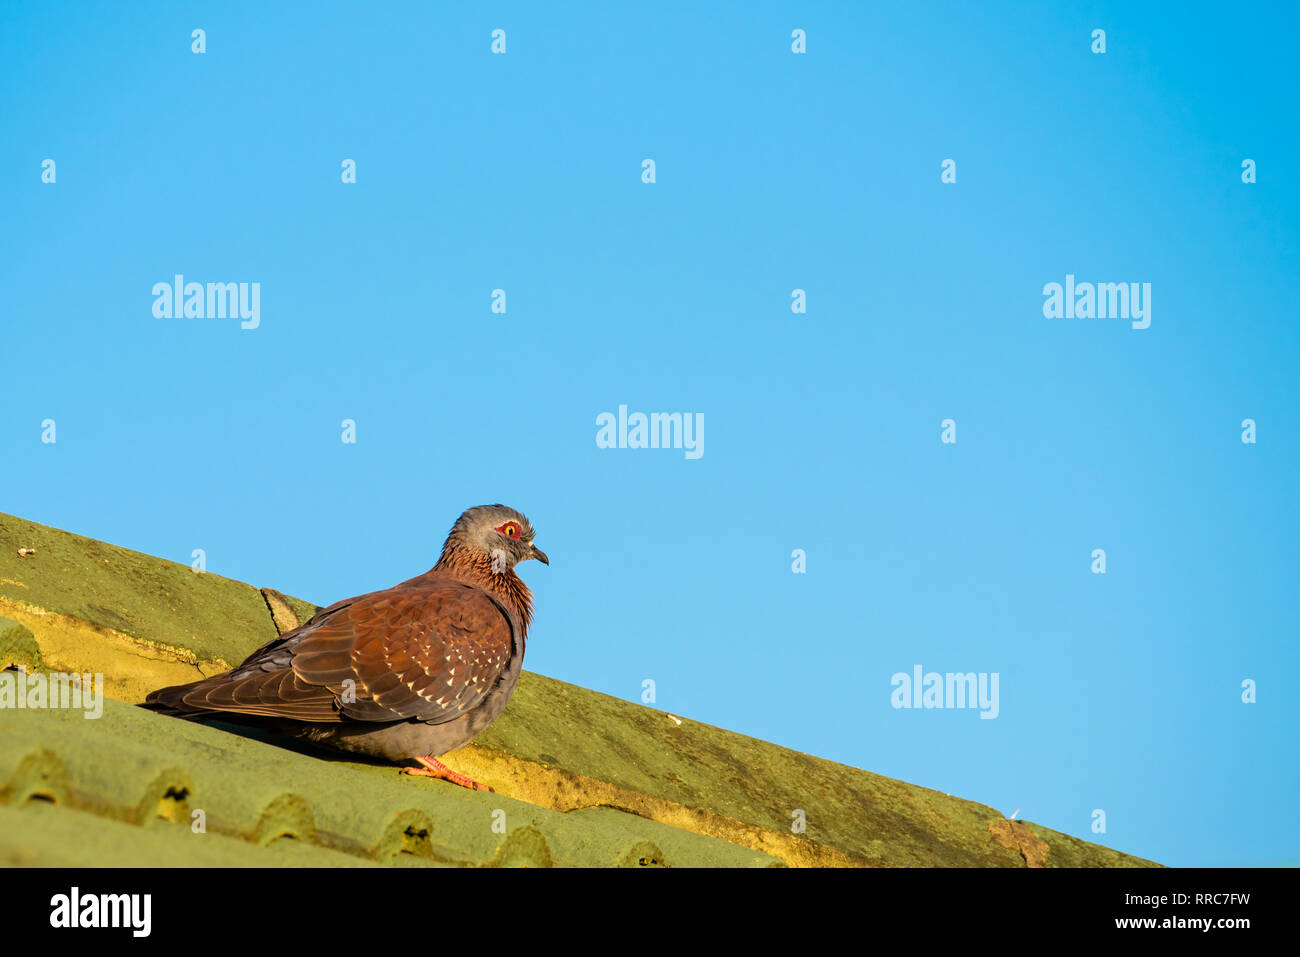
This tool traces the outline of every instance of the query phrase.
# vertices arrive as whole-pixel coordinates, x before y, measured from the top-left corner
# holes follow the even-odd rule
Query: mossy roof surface
[[[610,809],[563,813],[496,794],[403,775],[394,767],[325,760],[202,724],[165,717],[110,699],[98,719],[71,709],[6,709],[0,731],[0,808],[7,838],[0,841],[0,860],[14,864],[79,864],[351,865],[355,864],[581,866],[773,866],[780,862],[756,851]]]
[[[245,583],[71,533],[0,513],[0,598],[12,600],[168,646],[187,649],[198,658],[237,663],[248,651],[276,635],[260,590]],[[25,557],[18,555],[19,549],[32,549],[35,553]]]
[[[471,746],[447,756],[447,763],[497,788],[495,795],[399,774],[396,768],[300,754],[226,729],[166,718],[110,700],[101,719],[85,720],[78,712],[0,710],[0,777],[11,814],[31,814],[27,835],[47,830],[58,849],[44,863],[76,854],[52,836],[79,833],[101,819],[115,824],[84,845],[113,864],[151,859],[147,847],[157,848],[158,863],[175,863],[174,842],[189,840],[188,813],[204,809],[208,834],[220,837],[188,863],[242,863],[251,846],[261,864],[295,863],[311,849],[365,863],[766,866],[779,863],[884,866],[1026,866],[1026,855],[989,831],[1004,819],[992,808],[526,672],[503,716]],[[265,597],[249,585],[0,514],[0,613],[20,621],[0,634],[31,652],[28,629],[53,668],[84,670],[78,660],[104,662],[98,630],[62,631],[32,608],[142,640],[145,648],[114,648],[111,669],[139,677],[163,652],[234,663],[277,632]],[[1030,824],[1046,846],[1045,866],[1152,866],[1150,862]],[[36,852],[22,840],[0,841],[0,859],[20,864]],[[127,701],[139,700],[141,683],[106,674],[109,686]],[[121,827],[149,829],[151,843],[136,847],[112,837]],[[316,606],[282,595],[300,619]],[[506,830],[493,829],[494,811],[502,811]],[[37,548],[35,556],[17,557],[18,547]]]

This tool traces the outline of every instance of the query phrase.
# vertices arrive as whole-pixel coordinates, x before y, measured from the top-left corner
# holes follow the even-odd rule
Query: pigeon
[[[534,528],[522,513],[500,504],[468,508],[454,524],[433,569],[390,588],[335,603],[253,652],[238,667],[219,675],[151,692],[141,707],[187,719],[213,718],[258,725],[322,748],[417,764],[402,772],[446,780],[471,789],[483,789],[478,782],[449,769],[435,758],[471,741],[502,713],[518,681],[533,611],[531,591],[513,570],[520,561],[535,559],[549,566],[548,556],[534,544]]]

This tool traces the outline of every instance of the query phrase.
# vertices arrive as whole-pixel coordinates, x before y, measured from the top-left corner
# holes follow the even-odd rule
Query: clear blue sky
[[[4,289],[0,510],[183,562],[202,547],[211,571],[327,603],[426,571],[462,508],[501,501],[528,513],[553,564],[523,566],[539,606],[525,666],[633,701],[653,678],[659,708],[954,794],[1171,865],[1297,864],[1297,412],[1300,178],[1294,6],[1276,3],[1242,13],[1199,4],[832,5],[320,4],[5,4],[0,9],[0,280]],[[597,448],[595,418],[619,408],[703,414],[705,452]],[[260,282],[260,321],[154,318],[152,286],[179,273],[197,282]],[[924,670],[999,673],[1000,713],[892,708],[892,675]],[[1043,317],[1044,284],[1080,281],[1152,283],[1152,323]],[[492,29],[506,30],[507,54],[490,53]],[[957,421],[957,444],[939,441],[944,418]],[[1258,703],[1241,703],[1242,680],[1258,682]],[[807,54],[790,52],[793,29],[807,31]],[[793,289],[807,290],[807,314],[790,311]],[[206,54],[191,53],[192,29],[206,29]],[[791,572],[793,549],[807,550],[807,574]],[[341,420],[357,421],[357,443],[341,442]],[[1091,573],[1094,548],[1106,549],[1107,574]],[[1257,443],[1241,442],[1243,418],[1257,421]],[[357,183],[341,183],[342,160],[356,160]],[[940,183],[943,160],[956,160],[957,183]],[[490,311],[495,288],[506,290],[506,315]],[[1106,811],[1106,834],[1091,833],[1093,809]],[[1091,53],[1093,29],[1105,29],[1107,52]],[[641,182],[643,159],[656,161],[657,183]]]

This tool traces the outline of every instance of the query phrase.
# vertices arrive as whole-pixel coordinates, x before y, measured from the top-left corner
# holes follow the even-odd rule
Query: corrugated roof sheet
[[[861,866],[1151,866],[1149,862],[1025,822],[1008,823],[991,808],[526,672],[503,716],[472,745],[444,757],[446,764],[496,788],[496,795],[401,775],[394,766],[362,764],[289,750],[223,728],[167,718],[129,706],[154,687],[221,671],[276,634],[315,607],[305,602],[0,513],[0,617],[0,663],[104,674],[112,697],[97,721],[62,710],[0,710],[1,861],[39,864],[326,864],[680,866],[856,865]],[[195,810],[204,812],[206,833],[192,832]],[[791,827],[799,811],[807,824],[803,834]]]

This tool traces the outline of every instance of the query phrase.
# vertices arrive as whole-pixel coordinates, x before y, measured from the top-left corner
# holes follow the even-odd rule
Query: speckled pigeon
[[[480,784],[443,766],[435,758],[468,742],[501,715],[520,674],[532,609],[532,592],[513,570],[516,563],[533,558],[549,565],[547,555],[533,544],[534,530],[522,513],[502,505],[470,507],[452,526],[437,564],[428,572],[390,588],[336,603],[252,653],[240,666],[223,674],[149,693],[143,707],[186,718],[221,717],[260,724],[320,746],[398,761],[412,759],[422,767],[402,769],[407,773],[445,779],[477,790]]]

